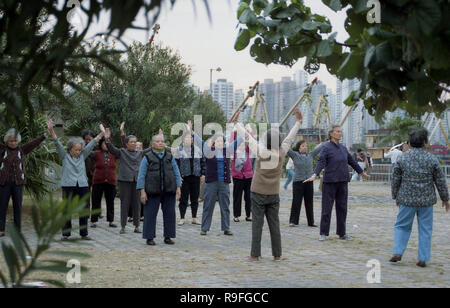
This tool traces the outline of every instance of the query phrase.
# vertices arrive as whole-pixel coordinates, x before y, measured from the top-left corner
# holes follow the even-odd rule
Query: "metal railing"
[[[391,182],[392,172],[392,164],[373,164],[371,168],[368,171],[369,176],[370,174],[370,179],[367,181],[380,182]],[[450,177],[450,165],[442,165],[441,167],[443,172],[446,176],[449,183]],[[353,176],[354,172],[350,167],[351,172],[351,176]]]

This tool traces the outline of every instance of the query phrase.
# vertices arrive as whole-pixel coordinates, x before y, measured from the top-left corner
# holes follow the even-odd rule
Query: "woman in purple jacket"
[[[232,162],[233,193],[233,208],[234,222],[238,222],[241,215],[242,203],[242,195],[244,194],[245,203],[246,221],[252,221],[251,216],[251,195],[250,191],[253,175],[253,170],[249,147],[243,142],[239,147],[235,147],[234,156]],[[237,132],[233,132],[230,137],[230,144],[237,138]]]

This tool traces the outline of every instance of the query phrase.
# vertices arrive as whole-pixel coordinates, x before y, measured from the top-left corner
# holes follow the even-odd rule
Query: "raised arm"
[[[126,147],[126,135],[124,131],[124,128],[125,122],[122,122],[120,126],[120,130],[121,136],[122,145],[125,149]]]
[[[294,126],[291,130],[288,135],[282,143],[281,145],[281,149],[285,152],[283,153],[287,153],[290,148],[293,141],[302,123],[302,115],[299,109],[297,108],[295,111],[297,121]]]
[[[65,157],[67,153],[57,136],[54,130],[53,125],[53,121],[50,119],[47,124],[47,131],[48,133],[54,141],[56,148],[61,160],[63,160]]]
[[[54,139],[55,146],[61,160],[63,160],[65,157],[67,153],[67,152],[59,139]]]
[[[297,154],[295,151],[290,148],[289,149],[287,153],[288,156],[292,159],[294,159]]]
[[[25,144],[21,147],[24,154],[26,155],[33,151],[36,148],[46,139],[45,135],[41,135],[41,136],[37,138],[32,141]]]
[[[120,159],[121,155],[121,151],[114,146],[110,141],[111,133],[109,128],[106,128],[105,133],[105,140],[108,151],[118,159]]]

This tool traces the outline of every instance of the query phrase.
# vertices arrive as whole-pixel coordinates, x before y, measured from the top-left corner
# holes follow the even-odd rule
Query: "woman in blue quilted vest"
[[[235,141],[227,146],[225,138],[223,134],[217,134],[212,137],[212,146],[210,146],[204,141],[197,134],[192,132],[192,124],[189,120],[188,125],[188,131],[193,133],[194,141],[198,146],[202,148],[206,159],[206,179],[201,231],[201,235],[206,235],[211,226],[216,200],[218,200],[221,212],[221,229],[225,235],[233,235],[230,229],[230,190],[229,186],[232,177],[230,160],[234,155],[234,149],[244,141],[242,137],[238,137]]]

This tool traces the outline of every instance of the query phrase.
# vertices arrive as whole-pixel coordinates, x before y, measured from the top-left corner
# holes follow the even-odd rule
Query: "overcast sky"
[[[209,88],[210,78],[210,68],[221,68],[223,72],[213,72],[213,82],[220,78],[224,78],[234,83],[234,89],[246,89],[258,80],[262,82],[264,79],[271,78],[278,82],[283,75],[291,77],[296,70],[303,68],[304,61],[301,60],[291,68],[285,66],[272,64],[268,66],[255,62],[250,56],[248,46],[245,50],[238,52],[234,50],[234,43],[238,33],[236,12],[240,0],[209,0],[212,18],[212,22],[209,21],[202,1],[196,0],[196,15],[191,0],[178,0],[173,8],[165,7],[158,21],[161,27],[160,31],[155,40],[173,48],[178,51],[184,63],[191,66],[193,70],[191,82],[203,90]],[[338,33],[337,40],[342,42],[346,39],[347,35],[344,29],[345,13],[338,14],[329,9],[318,0],[305,0],[305,4],[310,6],[313,12],[324,15],[330,19],[333,26],[333,31]],[[335,90],[335,78],[327,72],[323,64],[318,73],[310,76],[310,80],[316,76],[326,84],[328,88]],[[125,41],[130,42],[134,41],[147,42],[151,33],[135,30],[130,30],[125,33]],[[109,17],[104,15],[94,30],[106,29],[109,22]],[[141,24],[145,24],[142,17],[137,22]]]

